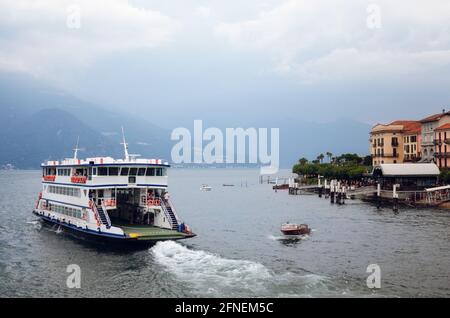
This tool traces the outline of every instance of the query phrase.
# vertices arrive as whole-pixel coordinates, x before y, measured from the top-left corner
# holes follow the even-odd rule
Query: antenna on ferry
[[[74,159],[77,159],[78,151],[81,150],[77,147],[79,147],[79,137],[78,135],[76,146],[73,150],[74,150]]]
[[[129,161],[128,144],[126,141],[124,131],[123,125],[121,128],[122,128],[122,132],[123,142],[121,143],[124,147],[125,160],[128,161]]]

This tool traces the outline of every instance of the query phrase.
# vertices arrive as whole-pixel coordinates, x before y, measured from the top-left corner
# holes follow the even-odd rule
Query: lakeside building
[[[415,162],[421,159],[421,124],[419,121],[407,120],[398,120],[386,125],[387,124],[378,124],[373,127],[370,135],[370,140],[372,160],[374,166],[382,164],[394,164],[406,162]]]
[[[434,155],[436,164],[442,169],[450,168],[450,123],[447,123],[436,128],[435,133],[434,139],[435,151]]]
[[[422,147],[422,157],[421,162],[438,162],[436,156],[438,152],[435,147],[438,143],[438,139],[436,137],[437,134],[436,133],[437,128],[442,127],[445,125],[450,123],[450,113],[443,110],[441,113],[432,115],[428,117],[421,120],[422,140],[421,149]]]
[[[391,190],[394,184],[399,184],[401,191],[409,191],[422,190],[426,188],[433,187],[437,184],[440,171],[437,165],[433,163],[418,163],[414,164],[381,164],[373,167],[372,176],[379,181],[384,189]]]

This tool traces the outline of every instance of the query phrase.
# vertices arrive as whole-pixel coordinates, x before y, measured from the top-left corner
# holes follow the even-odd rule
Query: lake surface
[[[162,242],[152,247],[139,250],[128,250],[112,248],[78,240],[54,228],[44,227],[31,213],[41,187],[39,171],[0,171],[0,296],[5,297],[66,297],[271,297],[450,297],[450,211],[434,209],[423,210],[402,208],[396,215],[389,206],[381,210],[360,201],[348,201],[345,206],[330,205],[329,201],[312,195],[289,196],[286,191],[273,192],[270,185],[258,183],[258,170],[218,169],[171,169],[169,181],[169,191],[179,215],[199,236],[193,239],[179,242]],[[298,240],[285,240],[278,229],[284,221],[307,223],[314,229],[310,235]],[[66,288],[67,267],[72,263],[81,267],[81,289]],[[366,286],[368,264],[378,264],[381,269],[381,288],[373,290]],[[212,192],[203,192],[198,189],[204,183],[213,187]],[[236,185],[223,188],[223,183]]]

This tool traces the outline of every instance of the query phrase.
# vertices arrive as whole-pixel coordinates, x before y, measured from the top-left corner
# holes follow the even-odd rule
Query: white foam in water
[[[309,239],[309,235],[289,235],[279,236],[269,235],[268,238],[272,240],[279,241],[297,240],[297,241],[301,240],[305,240]]]
[[[157,243],[151,250],[156,262],[163,266],[185,284],[187,288],[197,295],[205,295],[213,297],[228,296],[298,296],[305,295],[306,290],[311,289],[323,284],[324,278],[317,275],[306,275],[302,276],[289,273],[277,275],[260,263],[250,261],[226,259],[214,254],[199,250],[191,250],[182,245],[172,241],[166,241]]]
[[[61,234],[63,232],[63,228],[60,226],[59,225],[56,231],[57,234]]]

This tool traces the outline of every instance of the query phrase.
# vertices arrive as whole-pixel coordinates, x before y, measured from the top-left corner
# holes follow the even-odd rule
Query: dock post
[[[342,204],[345,204],[346,194],[346,188],[344,185],[342,188]]]
[[[335,203],[335,180],[331,180],[330,185],[330,203],[333,204]]]
[[[381,185],[378,181],[377,186],[377,209],[381,209]]]
[[[397,188],[398,184],[394,184],[396,185],[393,185],[393,203],[394,201],[393,207],[393,211],[396,213],[398,213],[398,199],[399,197],[397,193]]]

